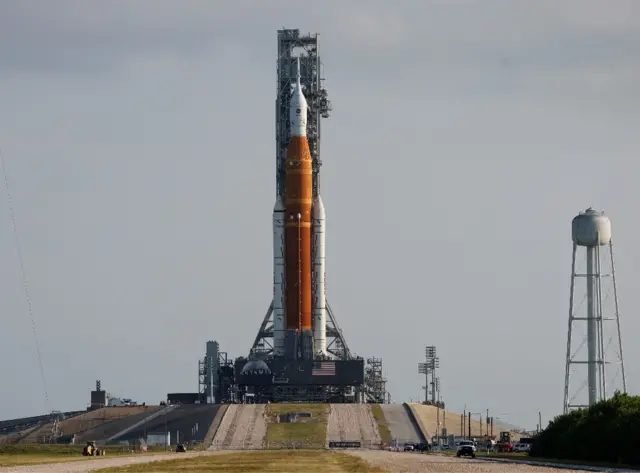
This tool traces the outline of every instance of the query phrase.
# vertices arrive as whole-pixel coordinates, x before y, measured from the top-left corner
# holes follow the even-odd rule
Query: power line
[[[37,355],[44,391],[46,406],[49,410],[49,399],[45,375],[36,328],[28,282],[26,275],[25,267],[19,238],[13,205],[12,195],[10,189],[4,156],[0,148],[0,161],[4,177],[4,182],[8,200],[8,205],[12,223],[15,242],[24,288],[26,301],[36,348]]]

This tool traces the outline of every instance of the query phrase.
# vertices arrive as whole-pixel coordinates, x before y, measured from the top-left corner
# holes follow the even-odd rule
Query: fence
[[[226,445],[221,441],[214,441],[208,450],[227,450],[231,451],[244,450],[322,450],[329,449],[329,440],[321,446],[316,442],[298,441],[277,441],[279,442],[264,441],[261,447],[256,447],[248,442],[244,442],[236,444]],[[356,440],[361,445],[358,447],[348,447],[345,445],[332,448],[332,449],[351,448],[356,448],[372,450],[382,450],[386,448],[381,442],[369,441],[364,441]],[[349,443],[353,443],[350,441],[341,441],[342,444]]]

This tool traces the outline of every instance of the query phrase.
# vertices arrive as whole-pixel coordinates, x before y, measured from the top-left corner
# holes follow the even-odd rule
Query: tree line
[[[573,410],[566,414],[556,416],[543,431],[536,436],[530,451],[530,456],[543,458],[618,464],[633,466],[640,465],[640,396],[633,396],[616,392],[612,398],[600,402],[586,409]]]

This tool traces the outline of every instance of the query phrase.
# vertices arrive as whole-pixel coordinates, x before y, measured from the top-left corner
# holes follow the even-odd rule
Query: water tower
[[[572,235],[573,245],[565,378],[564,401],[564,412],[567,413],[570,409],[587,407],[607,398],[607,388],[617,384],[617,390],[626,393],[626,382],[623,359],[621,335],[610,220],[601,212],[589,208],[572,219]],[[577,391],[570,398],[570,385],[571,371],[575,364],[575,371],[583,371],[586,366],[586,381],[581,377]],[[582,262],[579,247],[584,249],[584,269],[578,269]],[[579,394],[586,385],[588,395],[579,399]],[[615,359],[611,359],[607,354],[615,350]],[[610,377],[612,365],[617,371]]]

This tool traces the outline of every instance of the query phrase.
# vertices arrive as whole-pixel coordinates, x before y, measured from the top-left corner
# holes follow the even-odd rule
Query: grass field
[[[146,472],[161,473],[186,472],[211,473],[238,473],[242,472],[263,473],[297,473],[301,472],[326,473],[383,473],[385,470],[369,465],[361,459],[338,452],[324,451],[310,451],[298,450],[296,451],[257,451],[233,454],[210,455],[187,459],[157,462],[107,469],[95,470],[101,473],[110,473],[123,472],[142,473]]]
[[[277,448],[279,444],[284,448],[289,448],[296,445],[300,448],[324,448],[326,442],[327,420],[329,412],[329,404],[269,404],[266,409],[269,422],[267,426],[267,434],[265,440],[269,448]],[[295,423],[278,423],[278,415],[295,412],[310,412],[312,417],[298,417]]]
[[[83,445],[59,445],[37,444],[7,445],[0,447],[0,466],[7,466],[65,462],[78,461],[85,461],[103,457],[82,457],[82,451]],[[106,456],[121,456],[134,454],[131,450],[118,446],[105,446]],[[164,447],[160,450],[156,449],[155,452],[164,451]]]
[[[392,441],[391,433],[386,421],[383,410],[379,404],[371,404],[371,410],[379,428],[379,431],[382,442],[388,445],[390,445]]]

